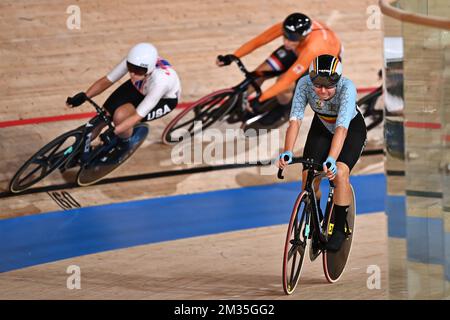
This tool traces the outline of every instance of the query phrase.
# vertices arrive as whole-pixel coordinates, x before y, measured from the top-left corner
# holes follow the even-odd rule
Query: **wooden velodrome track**
[[[193,101],[214,90],[236,84],[242,77],[235,67],[217,68],[214,63],[216,55],[231,52],[243,42],[294,11],[302,11],[330,25],[338,34],[344,45],[344,73],[359,87],[375,87],[378,83],[377,72],[382,65],[381,31],[367,29],[368,6],[376,4],[376,0],[342,2],[327,0],[298,3],[291,1],[232,1],[222,2],[199,0],[162,2],[146,1],[77,1],[81,10],[81,30],[69,30],[66,26],[68,1],[4,1],[0,4],[1,28],[0,90],[1,102],[0,122],[93,111],[87,105],[74,110],[65,109],[64,102],[67,96],[86,89],[93,81],[102,76],[122,58],[133,43],[149,40],[156,45],[161,55],[173,64],[180,76],[183,90],[182,102]],[[283,225],[161,243],[86,256],[0,274],[0,298],[118,298],[171,299],[243,298],[253,299],[282,298],[280,280],[281,251],[285,230]],[[260,167],[228,170],[218,178],[217,172],[212,172],[77,188],[67,190],[83,207],[171,195],[276,183],[276,175],[261,175]],[[340,283],[331,286],[325,283],[318,262],[307,268],[304,275],[304,288],[293,298],[357,298],[378,299],[387,297],[386,286],[381,290],[367,290],[367,265],[379,265],[384,276],[387,269],[385,218],[383,213],[358,216],[359,230],[348,271]],[[0,128],[0,192],[6,191],[8,183],[18,166],[41,146],[59,134],[81,124],[85,120],[75,120]],[[191,166],[173,164],[170,159],[171,147],[160,144],[160,134],[173,115],[151,123],[151,135],[130,161],[110,176],[115,177],[187,168]],[[61,210],[46,192],[0,198],[1,219]],[[65,289],[65,266],[76,263],[85,266],[85,289],[75,292]],[[382,155],[362,158],[353,172],[357,174],[383,172]],[[255,67],[278,46],[278,42],[264,47],[243,60],[250,67]],[[39,186],[49,186],[73,181],[74,173],[68,172],[62,176],[58,172],[50,176]],[[380,148],[383,133],[379,130],[370,134],[368,147]],[[300,152],[308,127],[307,123],[302,129],[302,137],[296,146]],[[286,173],[286,181],[298,180],[296,169]],[[102,103],[112,89],[95,99]],[[174,260],[173,256],[184,256],[182,266]],[[280,132],[280,142],[284,139],[285,125]],[[108,263],[113,258],[114,268]],[[305,123],[312,118],[310,112]]]

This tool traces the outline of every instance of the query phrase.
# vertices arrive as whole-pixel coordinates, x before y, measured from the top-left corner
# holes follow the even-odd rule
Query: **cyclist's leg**
[[[303,153],[303,158],[312,159],[316,162],[322,163],[326,158],[331,147],[332,135],[321,122],[317,115],[314,115],[308,134]],[[319,213],[319,218],[323,220],[323,214],[320,205],[321,194],[320,187],[320,181],[316,180],[313,187],[314,187],[317,203],[316,203]],[[313,256],[316,256],[317,251],[319,248],[319,240],[317,236],[317,232],[313,232],[312,244]],[[302,189],[304,189],[308,172],[304,169],[302,173]]]
[[[135,106],[131,103],[125,103],[117,108],[114,113],[113,116],[113,120],[114,124],[116,127],[125,121],[136,113],[136,111]],[[130,138],[133,132],[133,128],[129,128],[129,129],[119,134],[118,133],[119,138],[124,139],[126,139]]]
[[[349,177],[350,175],[350,169],[346,163],[337,161],[337,165],[336,163],[338,172],[334,180],[335,188],[334,198],[333,198],[335,214],[335,229],[344,232],[346,214],[349,207],[351,203],[352,197]]]
[[[146,117],[142,119],[142,122],[146,122],[151,121],[162,118],[171,112],[175,109],[178,103],[178,99],[176,98],[162,98],[157,104],[147,115]]]
[[[350,176],[350,169],[347,164],[343,162],[337,161],[336,165],[338,170],[338,172],[334,180],[335,187],[334,202],[335,205],[344,206],[348,206],[351,201],[351,192],[349,176]]]
[[[167,115],[169,113],[174,110],[178,102],[178,98],[162,98],[156,105],[140,122],[146,122],[155,120]],[[113,121],[116,126],[125,121],[136,113],[136,106],[131,103],[126,103],[115,110],[113,117]],[[119,135],[121,146],[128,146],[132,136],[133,136],[134,128],[130,128],[130,129],[123,133]]]
[[[315,162],[321,163],[325,161],[328,155],[329,150],[331,146],[332,135],[321,122],[317,115],[314,115],[306,141],[303,154],[303,158],[310,159],[314,159]],[[321,182],[317,180],[314,186],[316,193],[317,200],[320,202],[321,192],[319,187]],[[306,180],[307,171],[303,169],[302,180],[302,189],[304,189]]]
[[[296,84],[294,80],[281,92],[275,97],[275,106],[265,115],[253,125],[256,128],[263,128],[272,129],[277,128],[283,124],[288,120],[291,107],[291,103]],[[275,51],[274,51],[270,57],[266,60],[265,64],[269,66],[271,71],[278,71],[283,73],[288,70],[293,65],[297,59],[297,55],[294,51],[288,50],[282,46]],[[283,74],[275,81],[282,81],[283,77]]]
[[[341,152],[337,160],[337,164],[338,172],[334,180],[335,186],[334,200],[335,224],[334,229],[338,232],[334,232],[327,246],[328,250],[338,251],[345,237],[345,223],[348,209],[352,200],[352,194],[349,177],[352,169],[360,157],[365,144],[367,134],[363,116],[358,112],[357,116],[352,120],[348,129],[348,133]]]
[[[142,101],[145,96],[140,93],[132,84],[131,79],[125,82],[112,93],[105,102],[103,106],[113,117],[113,121],[116,126],[121,123],[130,116],[134,114],[137,107]],[[120,137],[125,138],[131,137],[132,132],[132,128],[125,133],[120,135]]]
[[[267,62],[267,60],[266,60],[258,66],[255,70],[255,72],[273,71],[273,70],[269,64]],[[249,95],[255,92],[255,90],[253,86],[249,86],[247,90],[247,95]],[[264,83],[265,79],[263,78],[258,78],[257,80],[256,78],[256,83],[260,86]]]
[[[107,99],[103,105],[108,114],[113,116],[113,123],[116,125],[121,122],[124,115],[124,110],[129,112],[130,106],[122,108],[120,107],[128,105],[131,103],[131,105],[136,106],[142,101],[144,97],[133,85],[129,79],[116,89]],[[95,142],[92,144],[93,141],[98,137],[100,133],[105,127],[107,123],[100,121],[92,131],[91,142],[91,148],[95,148]],[[89,154],[83,152],[82,159],[89,159]],[[78,158],[74,158],[74,159],[68,167],[74,166],[72,165],[76,163],[77,159]],[[120,109],[119,113],[115,112]]]
[[[336,165],[338,170],[337,174],[334,180],[335,187],[335,191],[333,199],[334,205],[334,222],[333,233],[326,246],[329,251],[338,251],[342,245],[342,244],[345,239],[345,223],[352,196],[349,178],[350,172],[350,168],[343,162],[338,161]]]
[[[256,72],[269,71],[278,71],[283,72],[289,69],[292,64],[296,61],[297,57],[296,53],[294,51],[288,50],[283,46],[278,47],[268,58],[255,69]],[[246,93],[250,94],[254,92],[254,89],[251,85]],[[264,79],[258,79],[257,81],[260,86],[264,81]]]

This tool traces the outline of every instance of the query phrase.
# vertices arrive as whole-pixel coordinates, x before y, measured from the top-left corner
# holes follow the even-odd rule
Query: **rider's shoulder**
[[[310,76],[302,76],[297,82],[295,90],[297,93],[295,94],[303,94],[309,90],[312,86],[312,83],[309,77]]]
[[[343,75],[339,81],[338,85],[338,89],[343,90],[355,90],[356,92],[356,87],[353,81],[345,77]]]
[[[151,78],[167,78],[176,74],[175,70],[169,65],[157,65],[151,75]]]

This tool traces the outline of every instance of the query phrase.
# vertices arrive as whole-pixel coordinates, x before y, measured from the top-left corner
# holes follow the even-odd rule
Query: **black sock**
[[[342,206],[334,204],[334,216],[335,214],[334,228],[335,230],[339,230],[343,232],[345,231],[345,226],[346,218],[348,211],[349,206]]]

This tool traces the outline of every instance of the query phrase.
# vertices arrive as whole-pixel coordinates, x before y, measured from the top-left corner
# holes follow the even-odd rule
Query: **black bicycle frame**
[[[311,159],[295,158],[290,164],[302,163],[307,171],[307,176],[304,190],[309,201],[310,208],[312,209],[312,213],[314,228],[318,228],[318,233],[319,239],[322,243],[326,243],[328,240],[328,230],[323,230],[320,226],[320,222],[319,211],[317,205],[317,200],[314,188],[314,183],[316,179],[320,179],[324,178],[326,174],[323,170],[322,164],[316,163]],[[330,185],[329,192],[327,198],[327,203],[325,213],[324,220],[326,222],[331,212],[335,186],[332,180],[328,180]],[[278,175],[278,179],[284,179],[282,174],[283,170],[279,168]],[[308,225],[308,215],[305,218]]]
[[[79,146],[72,156],[65,162],[68,163],[75,157],[79,155],[81,166],[89,163],[101,152],[108,146],[101,147],[96,149],[95,152],[91,152],[90,148],[92,140],[92,133],[97,126],[103,121],[110,129],[114,128],[111,118],[104,109],[99,106],[91,99],[87,97],[87,101],[96,108],[97,115],[91,119],[84,125],[78,128],[83,130],[83,136],[79,145]]]
[[[241,71],[245,75],[245,79],[240,83],[232,88],[233,90],[238,92],[242,92],[246,91],[249,86],[251,86],[255,89],[256,93],[255,98],[259,98],[261,94],[261,89],[260,85],[256,81],[256,80],[263,77],[268,78],[278,76],[283,72],[275,71],[249,72],[239,58],[235,56],[231,59],[235,62]]]

